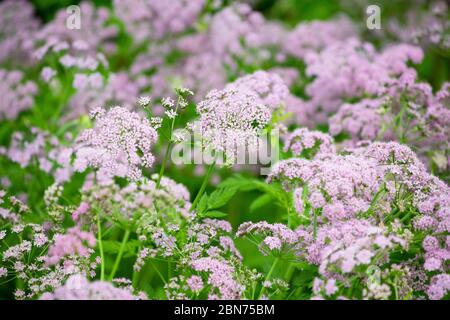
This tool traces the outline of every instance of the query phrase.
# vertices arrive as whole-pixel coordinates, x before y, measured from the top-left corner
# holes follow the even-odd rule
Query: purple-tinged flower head
[[[14,225],[22,225],[22,217],[25,213],[29,213],[30,211],[29,207],[21,200],[14,196],[8,196],[5,190],[0,189],[0,220],[5,224],[10,223]],[[5,233],[2,233],[3,237],[5,236]]]
[[[235,278],[235,271],[233,267],[226,262],[208,257],[194,260],[191,263],[193,269],[198,272],[204,272],[208,273],[208,278],[207,283],[212,286],[215,293],[218,294],[218,298],[224,300],[230,300],[241,299],[243,288]]]
[[[0,31],[0,62],[3,62],[7,60],[14,62],[14,64],[20,63],[21,65],[30,63],[32,50],[27,45],[27,40],[33,37],[34,33],[39,29],[40,24],[34,15],[33,5],[27,1],[23,0],[9,0],[1,2],[0,6],[0,24],[2,27]]]
[[[87,69],[92,70],[96,69],[99,64],[105,64],[104,57],[100,54],[101,50],[109,54],[115,50],[114,38],[118,35],[118,28],[112,25],[106,25],[111,16],[107,8],[101,7],[97,8],[89,2],[85,1],[80,4],[80,28],[75,28],[71,29],[67,27],[67,13],[65,8],[58,11],[54,19],[39,30],[34,36],[30,38],[30,45],[37,48],[34,53],[34,58],[38,60],[43,59],[45,55],[52,52],[61,55],[59,60],[61,64],[67,67],[76,66],[81,69]]]
[[[425,237],[422,243],[422,247],[424,248],[425,252],[425,256],[424,269],[428,271],[444,271],[445,267],[444,266],[446,261],[450,260],[450,248],[449,243],[445,243],[441,244],[438,238],[429,235]],[[446,239],[449,239],[448,235]]]
[[[215,228],[216,229],[221,230],[225,232],[229,233],[232,231],[232,227],[230,223],[228,221],[224,220],[214,219],[207,218],[202,220],[203,223]]]
[[[328,121],[328,117],[323,114],[317,118],[317,116],[315,113],[315,106],[304,100],[292,94],[289,94],[286,99],[286,110],[291,116],[287,119],[287,123],[306,127],[310,128],[314,128],[316,126],[316,122],[323,123]]]
[[[311,131],[305,128],[299,128],[288,134],[285,139],[284,152],[288,152],[290,150],[294,156],[309,155],[309,157],[313,158],[328,154],[335,154],[336,150],[334,145],[333,140],[330,135],[317,131]]]
[[[380,66],[389,70],[394,74],[400,75],[409,70],[409,68],[406,62],[410,61],[415,64],[417,64],[421,62],[424,56],[423,50],[419,47],[411,45],[405,44],[396,44],[386,48],[379,54],[377,58],[377,62]]]
[[[234,164],[238,151],[242,146],[252,145],[257,142],[257,138],[262,131],[271,120],[272,114],[270,107],[259,103],[260,99],[251,91],[244,91],[232,89],[225,89],[220,91],[216,90],[212,90],[197,106],[197,111],[200,117],[197,129],[201,134],[203,141],[203,147],[225,155],[225,164]]]
[[[283,81],[280,76],[274,73],[270,73],[263,71],[256,71],[255,73],[241,77],[226,86],[224,90],[233,90],[251,93],[258,97],[258,104],[266,105],[273,109],[276,109],[281,107],[289,93],[289,89]]]
[[[85,202],[81,202],[79,206],[72,214],[72,219],[77,222],[81,219],[82,219],[82,216],[86,214],[90,209],[90,207],[89,203]]]
[[[426,292],[428,296],[431,300],[439,300],[443,298],[447,295],[450,290],[450,275],[448,274],[440,274],[433,276],[433,277],[429,286],[428,287]]]
[[[448,159],[445,162],[445,153],[440,153],[438,149],[446,150],[450,150],[450,83],[446,82],[437,93],[433,96],[431,100],[427,105],[426,110],[421,118],[424,123],[424,136],[422,137],[424,141],[419,141],[417,144],[421,154],[431,153],[434,154],[433,161],[441,171],[449,170],[450,166]]]
[[[342,105],[334,116],[329,119],[330,133],[336,135],[343,133],[348,134],[352,140],[344,141],[345,145],[355,145],[364,140],[372,141],[376,140],[393,141],[402,141],[412,147],[423,161],[431,168],[435,163],[440,171],[445,171],[448,165],[445,153],[437,149],[448,149],[450,138],[449,126],[450,122],[450,112],[445,101],[446,92],[450,86],[444,84],[441,90],[434,95],[431,86],[425,83],[416,82],[417,75],[408,71],[397,79],[392,79],[379,98],[373,99],[365,99],[355,103],[347,103]],[[401,116],[401,126],[392,120]]]
[[[190,289],[194,292],[198,292],[202,290],[204,286],[204,284],[202,278],[194,275],[189,278],[188,278],[186,282]]]
[[[260,235],[264,238],[260,244],[259,249],[264,255],[268,255],[270,252],[275,251],[289,253],[296,253],[296,245],[299,240],[300,235],[286,226],[286,225],[278,223],[274,224],[270,224],[265,221],[255,223],[247,222],[240,225],[236,234],[237,237],[243,237],[251,234]]]
[[[395,234],[388,234],[386,227],[378,227],[363,219],[352,219],[345,221],[340,221],[318,227],[316,239],[312,235],[303,237],[305,240],[302,245],[305,251],[304,255],[309,262],[320,265],[323,275],[329,264],[335,264],[339,261],[340,264],[339,269],[345,273],[351,272],[355,266],[362,264],[369,264],[378,250],[391,248],[396,245],[406,245],[406,241]],[[311,233],[311,228],[300,227],[301,229]]]
[[[262,49],[266,47],[277,45],[282,42],[284,35],[284,30],[277,25],[266,22],[262,14],[252,10],[248,4],[236,3],[225,8],[213,16],[210,23],[209,35],[214,53],[223,58],[225,62],[233,66],[235,64],[232,57],[244,57],[249,48],[258,48],[259,54],[264,54],[270,57],[270,52]],[[256,57],[257,59],[262,57]]]
[[[167,43],[166,42],[162,43],[155,43],[147,48],[142,52],[135,58],[133,63],[130,67],[131,74],[136,75],[141,73],[150,71],[155,68],[162,68],[165,63],[165,57],[170,54],[173,49],[174,44],[171,42]]]
[[[13,271],[16,276],[23,281],[23,294],[16,298],[26,298],[30,299],[38,297],[44,292],[48,291],[60,286],[69,276],[75,273],[88,274],[93,277],[98,264],[98,260],[92,261],[93,248],[95,245],[95,238],[93,234],[82,231],[76,227],[70,228],[63,233],[61,227],[55,225],[54,228],[50,228],[44,227],[40,224],[24,223],[20,220],[16,220],[8,230],[9,233],[18,235],[22,240],[1,252],[2,262],[9,270]],[[23,261],[27,257],[26,263]]]
[[[17,70],[11,71],[0,69],[0,120],[6,119],[9,120],[13,120],[17,118],[21,112],[31,108],[34,103],[34,97],[37,92],[37,87],[35,83],[31,81],[25,81],[23,73]]]
[[[46,292],[39,298],[42,300],[139,300],[146,297],[140,295],[138,296],[134,295],[131,288],[115,288],[110,282],[100,281],[89,282],[84,275],[76,274],[68,278],[65,284],[55,289],[54,292]]]
[[[208,46],[198,53],[186,54],[186,57],[180,60],[176,64],[170,65],[158,66],[156,73],[151,77],[150,82],[153,96],[159,98],[166,96],[173,96],[174,92],[174,87],[182,86],[191,88],[195,92],[197,98],[203,97],[211,90],[223,87],[227,81],[227,75],[222,61],[219,56],[213,53]],[[133,67],[137,70],[134,72],[139,74],[143,71],[150,69],[156,64],[163,64],[154,60],[162,55],[167,54],[167,52],[157,54],[155,58],[153,53],[149,52],[138,57],[137,61]]]
[[[77,88],[77,91],[70,100],[69,105],[66,109],[61,121],[67,121],[79,118],[81,116],[89,113],[89,110],[106,106],[119,105],[130,110],[134,110],[136,103],[136,98],[141,92],[146,85],[139,77],[130,77],[127,73],[121,72],[116,74],[110,74],[108,78],[104,79],[99,73],[83,74],[79,74],[75,76],[74,84]]]
[[[334,221],[352,217],[359,212],[365,212],[369,207],[374,194],[379,190],[384,177],[384,172],[374,160],[360,156],[348,155],[344,156],[331,154],[319,159],[309,160],[294,158],[277,162],[268,178],[268,183],[278,179],[286,188],[308,186],[307,191],[304,196],[306,201],[315,209],[322,208],[322,214],[326,219]],[[297,202],[305,200],[300,199],[302,191],[297,191],[293,200]],[[301,203],[296,206],[302,209]]]
[[[275,67],[270,69],[267,71],[271,74],[276,74],[281,77],[282,81],[284,82],[286,86],[290,87],[295,84],[298,79],[299,79],[299,72],[297,69],[289,67]],[[283,98],[286,99],[286,97]]]
[[[71,162],[73,153],[73,149],[67,146],[55,137],[51,136],[48,132],[35,128],[31,128],[30,137],[24,132],[18,131],[13,133],[10,144],[3,154],[12,161],[17,163],[24,168],[32,165],[34,160],[36,160],[41,170],[53,176],[58,184],[69,180],[74,172]],[[72,139],[69,134],[66,138],[70,141]]]
[[[159,175],[153,175],[152,180],[145,178],[130,182],[127,186],[122,187],[114,183],[111,179],[99,180],[97,176],[97,182],[88,180],[83,187],[82,205],[84,203],[90,206],[100,207],[103,212],[111,215],[118,214],[122,220],[132,220],[135,216],[136,212],[140,212],[137,232],[140,234],[154,233],[154,229],[159,223],[155,218],[156,214],[166,225],[170,222],[177,223],[186,219],[190,219],[193,215],[189,212],[191,205],[189,192],[185,186],[176,182],[169,178],[165,177],[161,178],[159,188],[156,188],[156,181]],[[80,206],[79,210],[87,205]],[[78,215],[82,218],[85,215]]]
[[[187,228],[187,239],[189,244],[181,249],[185,256],[191,259],[198,259],[202,257],[223,258],[232,261],[239,262],[243,259],[240,253],[236,248],[231,236],[231,226],[228,221],[207,218],[202,220],[201,222],[193,221]],[[190,259],[182,259],[183,263],[190,263]]]
[[[59,234],[55,235],[54,239],[54,243],[50,246],[47,255],[45,259],[47,265],[53,265],[58,264],[64,257],[78,255],[76,256],[86,257],[90,255],[89,249],[95,246],[96,242],[96,238],[92,233],[83,231],[78,228],[80,227],[75,227],[68,229],[66,234]]]
[[[283,43],[283,50],[288,54],[303,60],[310,52],[319,52],[329,46],[357,36],[357,32],[355,27],[347,17],[343,16],[329,21],[321,21],[301,22],[290,32]]]
[[[51,81],[52,77],[53,79],[56,74],[56,71],[50,67],[44,67],[41,71],[41,77],[43,81],[47,83]]]
[[[430,175],[422,161],[417,156],[408,146],[393,142],[384,143],[380,142],[376,142],[369,145],[364,152],[365,157],[376,160],[379,166],[383,167],[386,173],[392,174],[396,176],[397,182],[401,182],[413,192],[419,193],[426,189],[429,189],[430,184],[434,184],[435,178]]]
[[[381,130],[383,123],[388,123],[390,119],[389,116],[382,113],[382,108],[384,104],[383,99],[365,99],[355,103],[347,103],[342,105],[339,109],[336,114],[329,118],[330,133],[334,136],[344,133],[349,134],[353,143],[355,143],[362,140],[375,141],[381,132]],[[383,138],[390,139],[387,137],[392,137],[392,133],[384,133]]]
[[[385,86],[389,84],[395,79],[405,73],[409,73],[412,69],[407,64],[410,60],[416,62],[420,60],[423,54],[420,49],[412,46],[400,45],[388,48],[381,52],[377,52],[371,44],[361,42],[355,39],[351,39],[347,41],[337,43],[328,47],[321,52],[308,54],[305,60],[307,65],[306,74],[314,79],[306,88],[306,92],[310,97],[308,103],[312,105],[310,109],[315,110],[317,119],[323,119],[323,116],[336,112],[344,100],[365,97],[377,97],[385,93]]]
[[[92,116],[95,122],[94,128],[85,130],[78,138],[78,143],[76,147],[76,158],[74,166],[77,171],[84,171],[88,166],[97,169],[99,174],[108,177],[126,177],[132,180],[136,180],[142,177],[142,169],[151,167],[154,162],[154,157],[151,151],[152,146],[156,141],[158,137],[157,132],[147,119],[122,107],[114,107],[108,110],[100,109],[93,109]]]
[[[178,73],[182,80],[183,86],[190,88],[195,91],[198,97],[203,97],[211,90],[223,87],[227,81],[226,69],[224,68],[222,60],[216,54],[207,51],[187,57],[180,65]]]
[[[444,1],[433,1],[430,3],[426,3],[426,8],[423,7],[425,3],[419,2],[412,4],[402,17],[394,16],[389,19],[387,25],[387,30],[391,36],[393,35],[401,41],[418,45],[426,49],[432,47],[444,52],[450,48],[450,39],[449,37],[450,23],[448,19],[449,11],[448,4]]]
[[[8,270],[6,268],[2,267],[0,267],[0,278],[3,278],[7,276],[8,274]]]
[[[328,296],[332,296],[338,291],[337,280],[332,278],[323,280],[317,277],[316,277],[313,282],[313,292],[318,296],[316,296],[311,299],[324,299],[322,295]]]
[[[201,13],[205,5],[205,0],[192,1],[186,0],[177,0],[168,2],[163,0],[115,0],[113,4],[116,15],[124,22],[126,31],[134,37],[136,42],[139,44],[150,39],[160,39],[166,36],[182,33],[194,25]]]

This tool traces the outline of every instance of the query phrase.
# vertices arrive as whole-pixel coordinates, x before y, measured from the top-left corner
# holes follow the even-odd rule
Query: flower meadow
[[[152,299],[270,300],[359,300],[363,299],[438,300],[450,298],[450,25],[448,2],[436,0],[398,1],[327,1],[123,0],[67,2],[8,0],[0,2],[0,299],[30,300],[142,300]],[[369,28],[367,6],[376,4],[380,10],[381,28]],[[261,147],[270,153],[261,160]]]

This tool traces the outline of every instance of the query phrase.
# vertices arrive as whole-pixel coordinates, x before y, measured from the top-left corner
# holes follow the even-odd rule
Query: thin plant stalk
[[[272,265],[269,271],[266,276],[265,280],[264,280],[262,288],[259,294],[258,300],[259,299],[263,296],[263,295],[265,291],[265,287],[264,284],[265,282],[270,280],[271,276],[277,265],[280,259],[279,257],[276,257],[272,264]]]
[[[129,234],[130,236],[130,231],[128,230],[126,230],[123,238],[121,244],[118,254],[115,261],[111,272],[109,277],[109,281],[112,281],[119,266],[123,255],[126,244],[128,242]]]
[[[101,266],[100,279],[103,281],[105,278],[105,261],[103,248],[102,241],[102,233],[101,229],[100,216],[98,210],[97,211],[97,234],[98,232],[97,240],[99,247],[100,254],[101,260]]]
[[[161,180],[164,174],[165,168],[170,152],[171,148],[173,144],[172,138],[176,117],[176,115],[172,120],[169,137],[169,141],[165,154],[161,167],[156,184],[156,189],[159,189]],[[180,99],[179,97],[176,104],[175,113],[179,112],[178,111]]]
[[[210,177],[212,173],[215,166],[215,160],[209,167],[207,172],[203,180],[201,187],[194,200],[191,207],[191,211],[195,209],[205,190],[208,183],[209,183]]]

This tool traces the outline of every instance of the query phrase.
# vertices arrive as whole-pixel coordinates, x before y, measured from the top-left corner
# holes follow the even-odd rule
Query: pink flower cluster
[[[315,78],[306,87],[306,92],[310,98],[306,104],[306,112],[311,113],[314,119],[319,122],[326,122],[328,115],[338,110],[342,103],[347,99],[361,98],[366,95],[377,97],[384,92],[386,86],[395,78],[411,70],[407,64],[408,60],[417,63],[423,59],[423,53],[420,48],[406,45],[398,45],[390,47],[379,53],[375,49],[371,44],[362,42],[356,39],[351,39],[344,42],[340,42],[329,46],[319,53],[310,54],[305,57],[307,75]]]
[[[253,93],[255,92],[249,90],[239,91],[232,88],[228,88],[220,91],[216,90],[209,92],[205,99],[197,105],[197,111],[200,117],[198,126],[204,142],[204,147],[220,152],[224,152],[226,159],[226,163],[233,163],[235,159],[238,148],[242,146],[249,145],[255,142],[258,136],[270,121],[272,116],[271,108],[260,103],[260,98]]]
[[[57,138],[52,136],[48,132],[35,128],[31,128],[31,140],[25,132],[17,132],[13,133],[9,148],[2,150],[0,147],[0,154],[19,164],[23,168],[33,165],[37,161],[39,169],[53,176],[56,182],[60,183],[68,181],[71,177],[74,171],[71,163],[72,161],[73,149],[60,142]],[[66,138],[72,140],[69,133]]]
[[[209,274],[207,283],[217,290],[217,294],[210,293],[209,299],[213,299],[232,300],[241,298],[242,287],[234,278],[234,269],[227,262],[218,260],[213,258],[208,257],[206,258],[200,258],[191,262],[193,269],[199,272],[206,272]]]
[[[322,21],[300,22],[293,30],[289,32],[283,44],[282,49],[288,54],[301,59],[305,59],[309,54],[319,52],[329,46],[357,36],[356,28],[348,18],[344,16],[341,16],[337,18],[329,21]]]
[[[323,155],[336,153],[335,146],[332,137],[327,134],[317,131],[311,131],[306,128],[299,128],[290,133],[285,137],[284,152],[288,152],[290,150],[294,156],[299,156],[303,153],[309,151],[313,153],[311,156],[313,157]]]
[[[184,32],[196,22],[205,4],[205,0],[192,1],[186,0],[178,0],[169,2],[162,0],[114,0],[114,10],[117,15],[125,24],[128,33],[132,34],[137,43],[141,43],[151,39],[160,39],[168,35]]]
[[[54,236],[54,243],[49,247],[46,259],[45,260],[47,265],[53,265],[58,264],[64,258],[68,256],[77,255],[77,256],[86,257],[90,255],[90,248],[94,247],[96,243],[96,239],[94,235],[89,232],[85,232],[79,229],[79,227],[74,227],[69,229],[68,229],[66,233],[57,235]]]
[[[276,250],[281,252],[283,250],[287,252],[291,250],[295,250],[295,244],[297,244],[299,238],[299,234],[298,234],[287,227],[286,225],[278,223],[274,224],[270,224],[265,221],[261,221],[256,223],[246,222],[240,225],[238,231],[236,232],[236,236],[239,237],[247,236],[253,233],[258,234],[262,234],[264,238],[260,245],[260,250],[263,254],[267,255],[267,253],[271,251]]]
[[[255,73],[238,78],[237,80],[226,85],[225,90],[233,90],[252,93],[258,97],[258,103],[274,109],[280,108],[284,103],[289,93],[289,89],[280,76],[274,73],[270,73],[263,71],[257,71]]]
[[[132,293],[131,288],[115,288],[110,282],[98,281],[89,282],[84,275],[77,274],[68,278],[65,284],[55,289],[54,292],[46,292],[39,298],[42,300],[134,300],[145,299],[144,295],[136,296]]]
[[[75,170],[79,171],[83,171],[88,167],[92,167],[98,169],[97,174],[102,177],[109,178],[116,176],[127,177],[133,180],[139,179],[142,175],[141,169],[152,167],[155,158],[151,152],[151,147],[156,141],[158,136],[157,132],[147,119],[122,107],[114,107],[108,110],[96,108],[92,113],[92,116],[95,121],[94,128],[85,130],[78,138],[78,144],[76,148],[76,159],[74,163]]]
[[[66,113],[63,117],[63,121],[72,120],[76,119],[85,114],[88,114],[91,109],[99,108],[105,106],[112,106],[119,105],[130,110],[135,109],[136,99],[147,84],[147,80],[142,77],[136,79],[123,72],[115,74],[110,74],[108,79],[104,79],[99,73],[94,73],[88,76],[84,74],[79,75],[78,80],[80,83],[77,92],[72,96],[68,107]],[[91,82],[93,75],[99,81]]]
[[[68,15],[65,8],[58,11],[54,19],[45,25],[34,34],[29,40],[34,51],[33,55],[35,59],[40,60],[44,58],[47,54],[52,52],[59,55],[59,62],[63,65],[68,68],[76,66],[80,69],[95,70],[99,64],[105,64],[104,57],[101,53],[102,49],[107,53],[112,53],[115,49],[114,40],[118,33],[117,27],[112,25],[107,25],[107,22],[110,18],[110,12],[105,8],[97,8],[89,2],[85,1],[80,4],[80,28],[75,28],[69,29],[66,24],[68,21]]]
[[[0,62],[8,61],[17,64],[29,64],[30,62],[31,54],[29,46],[29,39],[32,38],[40,26],[40,22],[35,18],[33,6],[27,0],[5,0],[0,5],[0,25],[2,25],[0,32]]]
[[[6,119],[9,120],[15,120],[21,112],[32,107],[34,103],[34,97],[37,92],[37,87],[35,83],[31,81],[23,81],[24,76],[21,71],[8,71],[0,68],[0,120]]]

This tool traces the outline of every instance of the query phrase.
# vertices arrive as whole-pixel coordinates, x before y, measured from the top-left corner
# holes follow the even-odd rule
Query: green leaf
[[[222,218],[226,216],[227,216],[227,214],[223,212],[215,210],[210,210],[212,211],[208,211],[200,215],[204,218]]]
[[[236,187],[242,191],[250,191],[256,189],[255,183],[255,179],[243,177],[242,175],[235,175],[231,177],[222,182],[218,187],[221,188],[227,188]]]
[[[103,240],[102,243],[103,249],[105,253],[110,254],[116,255],[120,251],[121,241]],[[125,247],[123,257],[130,257],[134,256],[137,252],[137,248],[139,247],[140,243],[138,240],[130,240],[126,243]]]
[[[236,186],[229,186],[231,187],[224,188],[220,188],[216,190],[209,196],[208,205],[208,209],[216,209],[222,207],[235,195],[239,188]]]
[[[206,193],[202,195],[202,197],[198,203],[197,208],[196,207],[198,214],[201,214],[207,210],[208,201],[208,197]]]
[[[253,201],[249,208],[250,212],[254,212],[260,209],[266,205],[273,201],[273,197],[269,194],[263,194]]]
[[[275,203],[279,206],[283,208],[290,208],[291,204],[291,195],[284,190],[279,183],[266,184],[268,183],[252,178],[247,178],[240,175],[236,175],[227,179],[219,185],[219,188],[238,188],[242,191],[247,191],[258,190],[264,193],[269,194],[275,199]]]

